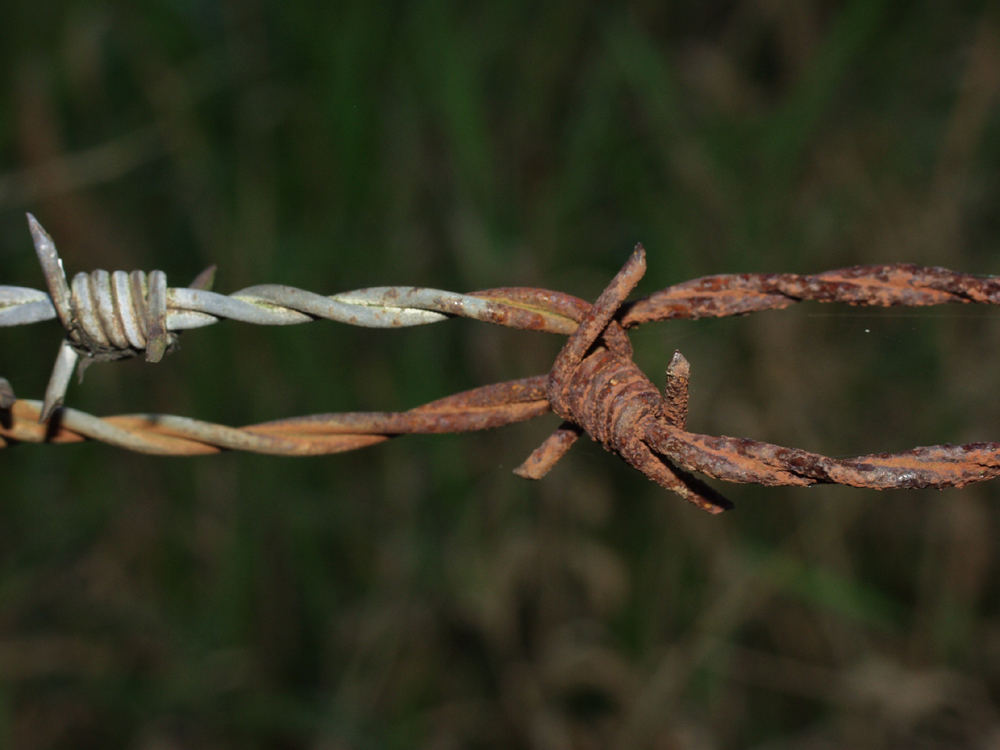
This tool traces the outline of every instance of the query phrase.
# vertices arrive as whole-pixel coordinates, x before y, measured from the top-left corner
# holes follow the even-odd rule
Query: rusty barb
[[[404,434],[465,432],[497,427],[554,412],[564,421],[514,472],[523,477],[541,479],[584,433],[667,490],[714,514],[731,504],[694,474],[726,481],[774,486],[831,483],[875,489],[960,487],[1000,476],[1000,442],[929,446],[901,452],[837,458],[749,439],[698,434],[686,429],[690,364],[678,351],[667,365],[665,387],[661,393],[635,364],[626,330],[643,323],[681,318],[721,317],[786,307],[801,301],[838,302],[860,306],[920,306],[954,303],[1000,304],[1000,279],[977,277],[944,269],[903,264],[858,266],[815,274],[726,274],[680,283],[633,302],[625,301],[645,273],[645,251],[639,246],[593,305],[568,294],[536,288],[508,287],[462,294],[418,287],[378,287],[325,296],[282,285],[259,285],[225,296],[209,291],[215,268],[206,269],[189,287],[167,288],[163,272],[80,272],[68,285],[55,244],[31,214],[29,225],[49,292],[0,285],[0,328],[58,318],[66,331],[43,402],[17,399],[8,381],[0,377],[0,447],[19,442],[70,443],[93,439],[135,451],[163,455],[196,455],[234,449],[276,455],[318,455],[354,450]],[[224,318],[274,326],[301,323],[321,318],[370,327],[396,327],[438,322],[458,315],[510,327],[569,335],[549,374],[474,388],[403,412],[356,412],[310,415],[235,428],[174,415],[142,414],[97,417],[62,405],[72,372],[95,361],[142,355],[153,363],[175,348],[178,331],[208,325]]]

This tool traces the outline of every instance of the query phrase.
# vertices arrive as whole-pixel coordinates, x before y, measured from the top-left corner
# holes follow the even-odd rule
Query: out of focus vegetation
[[[543,482],[527,483],[509,473],[554,425],[552,418],[489,433],[405,439],[354,454],[306,460],[233,455],[168,461],[101,446],[17,446],[0,451],[0,746],[14,748],[808,748],[985,747],[1000,741],[1000,577],[992,547],[1000,514],[997,484],[940,493],[726,487],[738,510],[713,519],[671,497],[592,444],[580,444]],[[909,261],[1000,274],[1000,16],[992,3],[758,0],[694,3],[639,2],[591,9],[577,2],[269,4],[249,2],[19,5],[4,8],[0,107],[0,283],[42,287],[22,213],[32,210],[56,238],[68,270],[162,268],[176,285],[216,262],[220,292],[271,281],[327,292],[398,282],[456,290],[534,284],[594,297],[640,239],[651,253],[640,293],[703,274],[743,271],[815,271],[863,262]],[[962,307],[903,314],[815,306],[740,319],[651,325],[634,334],[638,361],[656,381],[676,347],[693,365],[693,429],[750,436],[840,455],[1000,437],[1000,312]],[[456,321],[420,329],[372,332],[324,323],[275,330],[228,323],[184,335],[181,351],[155,366],[133,361],[93,367],[69,403],[99,414],[155,410],[236,424],[314,412],[403,408],[475,385],[546,371],[560,340]],[[0,331],[0,371],[23,397],[40,397],[61,331],[52,323]]]

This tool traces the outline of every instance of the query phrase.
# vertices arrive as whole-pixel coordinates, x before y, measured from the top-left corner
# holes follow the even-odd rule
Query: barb
[[[53,241],[30,214],[29,223],[49,292],[0,285],[0,327],[58,318],[67,332],[44,401],[17,400],[8,382],[0,377],[0,446],[21,442],[67,443],[94,439],[131,450],[162,455],[194,455],[235,449],[277,455],[318,455],[353,450],[404,434],[474,431],[530,419],[552,410],[565,420],[515,472],[527,478],[542,478],[584,432],[661,485],[713,514],[731,505],[690,471],[726,481],[772,485],[842,484],[875,489],[962,486],[1000,476],[1000,443],[929,446],[893,454],[875,454],[841,459],[743,438],[702,435],[686,431],[690,365],[680,352],[674,352],[662,395],[634,363],[625,329],[644,323],[679,318],[718,317],[786,307],[805,300],[875,306],[963,303],[1000,304],[1000,280],[905,264],[852,267],[818,274],[740,274],[705,277],[673,286],[631,303],[623,301],[645,273],[645,252],[640,245],[594,305],[564,293],[520,286],[462,294],[415,287],[379,287],[325,296],[283,285],[254,286],[227,296],[207,291],[215,268],[205,270],[188,288],[167,288],[163,272],[81,272],[68,285]],[[373,327],[396,327],[437,322],[457,315],[517,328],[570,334],[549,374],[476,388],[403,412],[358,412],[314,415],[235,428],[172,415],[143,414],[100,417],[60,406],[66,386],[81,356],[84,364],[141,354],[155,362],[174,347],[177,332],[228,319],[276,326],[322,319]]]

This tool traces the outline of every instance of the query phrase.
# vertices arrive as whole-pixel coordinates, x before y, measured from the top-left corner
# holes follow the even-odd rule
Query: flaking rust
[[[648,422],[679,420],[687,411],[687,384],[685,376],[675,377],[667,393],[674,400],[669,404],[631,358],[631,351],[612,335],[594,346],[607,329],[621,331],[613,317],[645,271],[645,251],[639,244],[624,266],[597,300],[561,350],[548,377],[546,392],[552,410],[566,421],[514,472],[526,478],[541,478],[566,453],[581,432],[586,433],[654,481],[704,510],[717,513],[730,507],[729,503],[708,486],[681,471],[666,458],[653,452],[645,439]],[[682,362],[675,357],[675,369],[684,370]]]
[[[718,493],[683,470],[689,470],[727,481],[769,486],[832,483],[875,489],[956,487],[1000,476],[1000,445],[993,443],[918,448],[899,454],[879,454],[841,459],[749,439],[702,435],[685,431],[690,366],[678,351],[668,367],[664,395],[660,394],[623,347],[597,341],[606,331],[621,330],[613,318],[645,271],[645,252],[640,245],[595,303],[557,357],[546,386],[550,406],[565,421],[515,472],[528,478],[542,478],[584,432],[656,482],[706,511],[717,513],[731,506]],[[717,277],[689,285],[704,296],[688,306],[727,315],[746,312],[748,300],[779,307],[804,298],[881,305],[939,304],[950,296],[970,301],[997,303],[1000,289],[989,280],[974,280],[944,269],[919,269],[915,267],[881,266],[810,277],[771,275]]]
[[[277,455],[319,455],[359,449],[405,434],[462,432],[494,428],[555,412],[563,422],[515,471],[522,477],[541,479],[584,433],[658,484],[705,510],[716,514],[731,505],[694,473],[729,482],[800,486],[827,482],[871,489],[960,487],[1000,476],[1000,442],[920,447],[908,451],[839,458],[745,438],[697,434],[686,430],[690,363],[677,351],[668,365],[662,393],[634,363],[626,329],[647,322],[681,318],[720,317],[781,308],[806,300],[869,306],[918,306],[951,303],[1000,304],[1000,280],[905,264],[851,267],[813,275],[770,273],[717,275],[677,284],[632,303],[624,302],[645,272],[645,251],[639,246],[593,305],[564,292],[511,286],[464,295],[413,288],[374,288],[340,295],[338,304],[380,305],[405,293],[405,305],[387,315],[420,317],[421,324],[445,318],[445,312],[516,328],[569,335],[548,374],[477,387],[403,412],[356,412],[312,415],[235,428],[172,415],[124,415],[99,418],[61,405],[50,395],[46,403],[17,399],[8,382],[0,377],[0,447],[20,442],[64,443],[97,440],[131,450],[164,455],[193,455],[238,450]],[[53,242],[32,222],[42,268],[47,271],[54,308],[72,338],[76,328],[72,301]],[[243,292],[276,295],[288,314],[311,308],[294,307],[299,296],[309,302],[316,294],[282,287],[255,287]],[[87,340],[78,336],[63,348],[76,355],[73,342],[90,356]],[[155,304],[162,322],[164,303]],[[39,423],[51,411],[51,421]]]
[[[643,323],[678,318],[725,317],[766,310],[781,309],[803,301],[846,304],[858,306],[925,306],[954,303],[1000,304],[1000,278],[984,278],[937,267],[922,267],[910,264],[856,266],[810,275],[784,273],[728,274],[705,277],[677,284],[623,307],[620,318],[623,326],[629,328]]]

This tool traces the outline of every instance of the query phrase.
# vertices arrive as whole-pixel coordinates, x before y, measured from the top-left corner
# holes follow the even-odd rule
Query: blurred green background
[[[229,454],[195,459],[148,458],[101,445],[11,447],[0,452],[0,747],[21,748],[801,748],[990,747],[1000,740],[1000,589],[992,546],[1000,516],[1000,484],[937,493],[723,486],[738,508],[719,518],[698,513],[585,440],[545,480],[531,484],[509,473],[557,422],[549,418],[488,433],[406,438],[353,454],[303,460]],[[271,281],[331,293],[369,285],[410,284],[461,290],[533,284],[594,298],[639,240],[650,252],[641,294],[699,275],[745,271],[817,271],[858,263],[905,261],[1000,274],[1000,14],[991,3],[751,0],[590,6],[573,2],[269,4],[248,0],[221,4],[186,2],[18,4],[5,9],[0,100],[0,283],[43,287],[22,214],[32,210],[56,239],[68,270],[162,268],[176,286],[216,262],[218,292]],[[633,333],[639,363],[657,383],[675,347],[692,362],[692,430],[754,437],[839,455],[1000,437],[1000,312],[964,307],[878,312],[814,305],[739,319],[653,324]],[[279,329],[226,323],[183,336],[182,350],[154,367],[136,360],[92,367],[68,403],[98,414],[157,411],[234,424],[326,411],[406,408],[455,391],[549,369],[559,338],[453,321],[419,329],[372,331],[322,323]],[[23,397],[41,397],[61,331],[49,323],[0,331],[0,371]]]

